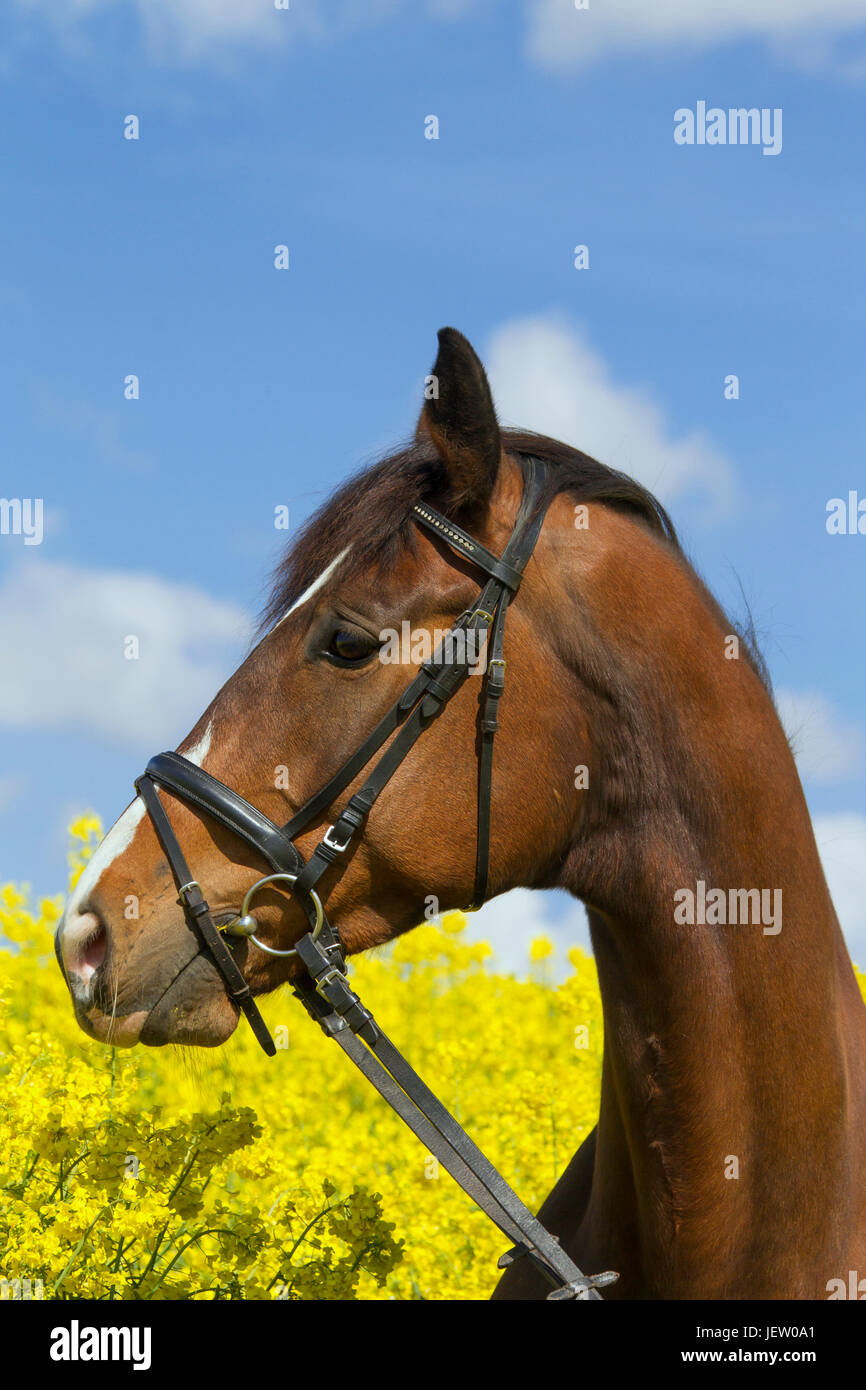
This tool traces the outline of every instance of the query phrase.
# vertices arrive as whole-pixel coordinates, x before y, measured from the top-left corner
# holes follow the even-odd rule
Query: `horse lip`
[[[124,1016],[107,1015],[98,1010],[97,1019],[92,1017],[93,1010],[79,1017],[79,1021],[86,1020],[87,1030],[96,1040],[115,1047],[133,1047],[138,1043],[142,1029],[149,1015],[147,1010],[138,1009]]]

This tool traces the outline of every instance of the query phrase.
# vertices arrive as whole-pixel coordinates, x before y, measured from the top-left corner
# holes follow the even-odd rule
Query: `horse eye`
[[[349,665],[359,665],[369,660],[378,651],[378,645],[369,637],[344,629],[336,629],[332,635],[326,654],[340,664]]]

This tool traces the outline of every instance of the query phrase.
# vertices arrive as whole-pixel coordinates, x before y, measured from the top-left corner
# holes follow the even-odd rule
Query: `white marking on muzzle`
[[[103,873],[119,856],[127,850],[145,813],[145,806],[140,797],[136,797],[109,830],[94,852],[70,897],[63,916],[68,923],[80,913]],[[212,737],[213,723],[212,719],[200,740],[183,754],[187,759],[201,767],[210,747]]]
[[[145,813],[145,806],[140,797],[136,797],[107,833],[92,855],[69,898],[64,915],[68,922],[81,911],[81,905],[87,901],[102,874],[118,856],[127,849]]]

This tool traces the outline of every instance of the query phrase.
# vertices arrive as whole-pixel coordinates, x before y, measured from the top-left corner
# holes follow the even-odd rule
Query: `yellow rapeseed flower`
[[[290,1044],[266,1065],[249,1030],[240,1027],[224,1048],[191,1061],[181,1048],[116,1052],[86,1039],[75,1023],[51,943],[62,902],[47,897],[32,911],[23,888],[0,886],[0,931],[12,949],[0,951],[0,1238],[4,1278],[41,1279],[46,1299],[476,1299],[490,1296],[504,1240],[285,990],[261,1001],[269,1027],[287,1029]],[[463,913],[447,913],[439,927],[426,923],[383,950],[351,961],[350,975],[377,1020],[528,1203],[536,1209],[597,1120],[603,1043],[602,1016],[594,960],[576,947],[567,953],[573,973],[558,987],[539,970],[527,981],[485,969],[489,946],[465,941]],[[100,836],[98,820],[87,815],[74,823],[70,875],[76,881]],[[539,937],[530,949],[533,964],[550,958],[553,944]]]
[[[552,956],[554,952],[554,948],[553,944],[547,936],[538,936],[532,940],[530,948],[530,958],[533,963],[542,961]]]

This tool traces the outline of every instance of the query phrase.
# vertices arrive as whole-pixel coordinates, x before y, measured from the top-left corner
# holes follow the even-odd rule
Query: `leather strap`
[[[486,898],[488,885],[492,807],[492,779],[494,738],[499,726],[497,717],[499,701],[504,690],[506,663],[502,654],[506,603],[504,597],[498,608],[488,643],[487,668],[485,683],[483,711],[480,723],[480,741],[478,767],[476,856],[475,885],[471,910],[476,910],[482,906]]]
[[[282,828],[282,834],[291,840],[331,805],[336,798],[364,767],[395,730],[416,701],[426,679],[426,674],[423,668],[396,702],[390,708],[377,726],[333,777],[312,797],[304,804]]]
[[[146,773],[137,780],[136,787],[144,802],[171,869],[179,894],[178,902],[182,906],[189,926],[202,941],[223,979],[228,994],[246,1016],[257,1039],[269,1057],[276,1054],[275,1044],[253,999],[249,986],[233,958],[224,938],[214,924],[198,883],[194,881],[161,803],[154,781]]]
[[[412,514],[414,522],[423,526],[477,566],[515,593],[520,585],[521,571],[510,563],[505,554],[499,558],[456,524],[425,503],[413,505]]]
[[[592,1277],[585,1276],[522,1201],[378,1026],[372,1015],[364,1008],[342,970],[338,970],[308,934],[297,946],[313,983],[299,983],[293,991],[328,1035],[334,1037],[357,1067],[490,1219],[514,1242],[514,1248],[500,1260],[500,1268],[523,1256],[529,1258],[555,1287],[549,1298],[601,1299],[597,1290],[619,1277],[611,1271]]]
[[[508,593],[501,593],[488,640],[483,711],[480,722],[480,740],[478,770],[476,869],[472,908],[476,910],[486,901],[489,870],[489,852],[492,805],[493,744],[498,727],[498,708],[505,684],[504,632],[507,608],[517,591],[515,587]],[[527,477],[522,500],[514,530],[504,553],[521,578],[527,562],[534,550],[544,519],[544,513],[537,505],[546,475],[546,467],[538,471],[534,458],[527,461]]]

